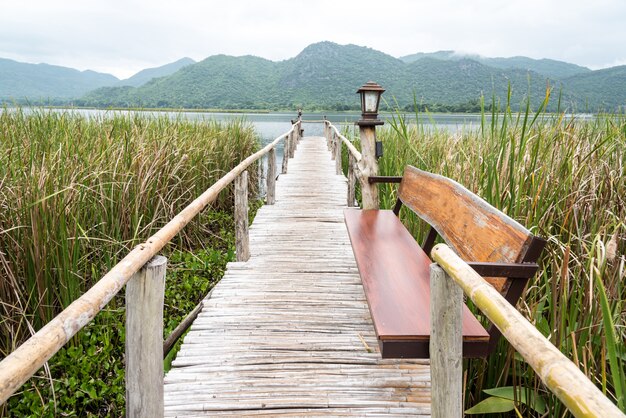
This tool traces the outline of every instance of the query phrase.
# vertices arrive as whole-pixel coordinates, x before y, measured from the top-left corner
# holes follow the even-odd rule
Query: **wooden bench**
[[[450,179],[407,166],[401,178],[386,178],[386,181],[400,182],[395,210],[368,210],[348,209],[344,212],[345,220],[377,335],[383,358],[429,358],[430,318],[429,268],[431,261],[428,255],[438,235],[480,274],[502,293],[511,304],[515,305],[530,278],[538,268],[536,262],[545,244],[545,240],[534,236],[524,227],[459,184]],[[492,350],[501,334],[493,325],[488,332],[465,306],[463,316],[463,357],[484,357]],[[431,229],[421,248],[400,221],[398,215],[403,205],[409,208],[430,225]]]

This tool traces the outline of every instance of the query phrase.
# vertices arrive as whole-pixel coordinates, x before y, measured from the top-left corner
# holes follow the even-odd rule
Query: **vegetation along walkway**
[[[304,137],[300,143],[293,159],[289,161],[288,174],[280,175],[276,190],[276,204],[261,207],[250,230],[250,259],[246,262],[231,263],[224,277],[205,301],[203,309],[188,333],[172,369],[165,377],[165,416],[230,415],[325,415],[344,416],[387,415],[391,416],[430,415],[430,369],[426,362],[418,360],[382,360],[368,308],[343,219],[347,189],[346,177],[335,174],[335,166],[323,137]]]

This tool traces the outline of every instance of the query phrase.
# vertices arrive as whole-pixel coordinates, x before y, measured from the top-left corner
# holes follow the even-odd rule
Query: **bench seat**
[[[388,210],[370,210],[348,209],[343,213],[374,325],[378,337],[382,358],[429,358],[430,320],[430,277],[429,268],[431,261],[395,214]],[[463,311],[463,357],[486,357],[488,349],[489,334],[465,305]]]

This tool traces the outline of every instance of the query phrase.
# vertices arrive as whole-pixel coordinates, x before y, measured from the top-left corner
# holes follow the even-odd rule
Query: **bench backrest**
[[[406,166],[399,189],[398,198],[421,218],[430,224],[445,241],[466,261],[512,263],[522,263],[534,237],[526,228],[485,201],[458,183],[448,178],[423,171],[411,166]],[[508,278],[486,278],[489,282],[501,292],[506,293]]]

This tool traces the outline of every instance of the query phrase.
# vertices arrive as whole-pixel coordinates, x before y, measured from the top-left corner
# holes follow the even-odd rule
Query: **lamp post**
[[[385,90],[378,84],[370,81],[356,91],[360,96],[361,100],[362,118],[355,124],[359,126],[362,156],[362,160],[359,163],[361,189],[363,209],[379,209],[379,204],[378,189],[376,184],[370,184],[368,180],[370,176],[378,176],[378,164],[377,160],[382,154],[382,143],[376,141],[376,126],[385,124],[384,122],[378,119],[378,112],[380,101],[380,97]]]

